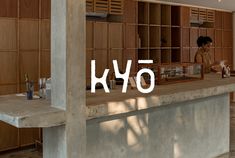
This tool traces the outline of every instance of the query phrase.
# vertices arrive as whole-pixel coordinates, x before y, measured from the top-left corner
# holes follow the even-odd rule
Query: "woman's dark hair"
[[[198,47],[201,47],[206,44],[211,43],[212,43],[212,39],[208,36],[201,36],[197,39],[197,43]]]

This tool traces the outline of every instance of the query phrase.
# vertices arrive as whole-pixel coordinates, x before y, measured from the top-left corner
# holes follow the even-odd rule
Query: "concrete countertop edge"
[[[235,85],[234,83],[232,84],[222,85],[218,86],[199,89],[175,93],[164,95],[153,95],[146,98],[142,97],[131,98],[121,101],[114,102],[110,102],[102,104],[92,106],[88,106],[86,111],[87,115],[87,120],[96,119],[94,118],[104,117],[121,114],[137,111],[141,110],[145,110],[149,108],[159,107],[164,106],[171,104],[194,100],[222,94],[229,93],[235,91]],[[143,105],[139,105],[133,104],[132,100],[144,100],[148,102],[148,106],[141,104]],[[112,103],[113,104],[116,104],[117,108],[113,110],[108,110],[113,107]],[[129,109],[125,108],[128,106]]]

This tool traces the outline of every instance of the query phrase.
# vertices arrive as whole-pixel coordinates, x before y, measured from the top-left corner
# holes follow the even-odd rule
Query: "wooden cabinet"
[[[94,25],[94,48],[97,49],[107,49],[108,47],[108,23],[104,22],[95,22]]]
[[[121,23],[110,23],[109,26],[109,39],[108,37],[109,41],[109,48],[114,49],[118,49],[116,48],[122,49],[123,47],[123,24]]]

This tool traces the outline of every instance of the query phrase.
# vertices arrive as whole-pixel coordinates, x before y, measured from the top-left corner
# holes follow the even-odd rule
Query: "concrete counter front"
[[[127,94],[122,94],[120,89],[114,90],[109,94],[105,94],[101,89],[95,94],[87,93],[87,113],[88,117],[87,126],[87,158],[101,158],[105,157],[120,158],[214,158],[225,153],[229,152],[229,92],[235,91],[235,78],[221,79],[221,75],[209,74],[204,80],[170,85],[159,86],[150,94],[141,94],[136,90],[129,90]]]

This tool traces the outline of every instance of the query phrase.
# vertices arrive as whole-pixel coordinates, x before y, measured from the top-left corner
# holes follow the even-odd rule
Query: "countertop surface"
[[[185,82],[173,84],[155,86],[155,88],[152,92],[148,94],[144,94],[140,93],[137,89],[128,89],[127,93],[121,93],[121,87],[111,91],[111,93],[104,93],[104,90],[97,90],[95,94],[91,94],[90,92],[87,92],[87,98],[88,118],[96,118],[96,117],[112,115],[141,110],[153,107],[157,107],[181,102],[186,101],[218,95],[235,91],[235,77],[233,77],[222,79],[221,74],[217,74],[211,73],[213,74],[206,74],[204,80],[200,80],[189,82]]]
[[[166,105],[202,98],[218,95],[235,91],[235,77],[221,79],[221,75],[217,74],[206,74],[204,80],[200,80],[196,81],[173,84],[167,85],[156,86],[153,92],[148,94],[144,94],[140,93],[137,89],[131,89],[128,87],[127,93],[122,93],[121,90],[122,86],[118,86],[117,89],[111,90],[111,93],[105,93],[103,89],[97,90],[95,94],[90,93],[90,91],[87,91],[87,103],[86,112],[87,120],[101,117],[115,115],[141,110],[147,109],[153,107],[162,107]],[[6,95],[4,96],[0,96],[0,120],[19,128],[34,127],[51,127],[65,124],[66,116],[66,111],[53,107],[52,107],[48,101],[40,99],[26,100],[26,97],[19,96],[13,95]]]

